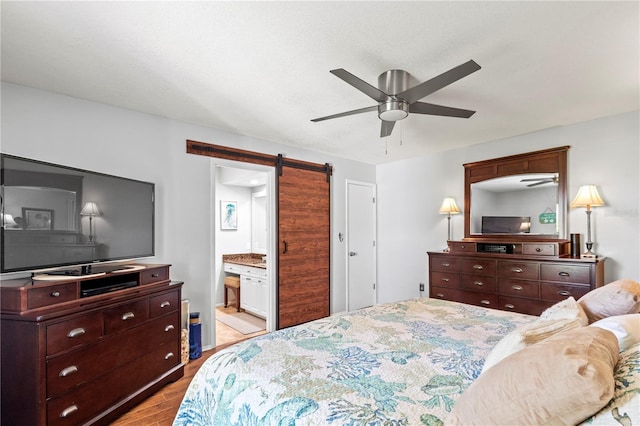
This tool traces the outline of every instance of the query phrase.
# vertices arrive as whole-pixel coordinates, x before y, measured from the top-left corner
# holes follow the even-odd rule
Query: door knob
[[[356,256],[357,254],[357,252],[355,252],[351,251],[350,253],[349,251],[349,256]]]

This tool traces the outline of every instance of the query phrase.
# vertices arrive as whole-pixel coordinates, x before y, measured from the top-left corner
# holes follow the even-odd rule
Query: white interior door
[[[346,236],[347,258],[347,310],[350,311],[376,304],[376,211],[375,196],[376,188],[374,184],[346,180],[347,216]]]

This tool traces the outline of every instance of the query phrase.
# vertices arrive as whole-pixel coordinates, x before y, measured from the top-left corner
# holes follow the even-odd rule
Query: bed
[[[411,425],[435,425],[448,424],[457,400],[481,375],[487,357],[504,337],[537,321],[536,317],[435,299],[417,298],[336,315],[254,338],[223,350],[208,359],[193,378],[174,421],[174,425]],[[596,415],[585,420],[585,424],[611,424],[614,409],[634,409],[639,398],[640,368],[639,345],[635,344],[616,359],[617,375],[616,390],[623,401],[616,404],[616,397]],[[632,419],[637,424],[639,414]]]

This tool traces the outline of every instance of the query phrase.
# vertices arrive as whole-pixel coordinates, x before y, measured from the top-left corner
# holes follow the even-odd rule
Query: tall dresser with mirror
[[[567,234],[567,146],[465,164],[464,240],[460,241],[448,241],[448,249],[443,252],[429,252],[429,293],[430,297],[534,315],[538,315],[545,309],[561,300],[571,296],[577,299],[589,291],[604,284],[604,257],[582,258],[579,253],[572,253]]]

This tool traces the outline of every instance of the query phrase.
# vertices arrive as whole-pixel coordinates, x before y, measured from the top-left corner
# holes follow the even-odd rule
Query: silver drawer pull
[[[170,352],[166,354],[164,358],[166,359],[164,360],[167,360],[175,356],[174,355],[172,352]]]
[[[523,289],[523,287],[519,285],[512,285],[512,287],[511,288],[516,291],[522,291]]]
[[[134,318],[135,316],[133,312],[128,312],[124,314],[123,314],[121,318],[124,321]]]
[[[464,245],[460,245],[460,248],[463,249],[467,246]]]
[[[74,338],[85,334],[86,332],[84,328],[76,328],[72,330],[67,334],[67,337],[72,338]]]
[[[165,301],[160,304],[160,308],[164,308],[170,306],[171,306],[171,303],[169,301]]]
[[[570,292],[563,290],[561,291],[559,291],[558,294],[562,296],[570,296],[571,294]]]
[[[482,286],[485,284],[481,281],[474,281],[474,284],[477,286]]]
[[[159,274],[157,273],[152,273],[151,276],[153,278],[158,278],[159,276]]]
[[[166,332],[168,332],[174,330],[175,327],[172,325],[167,325],[164,330]]]
[[[513,309],[516,307],[512,304],[505,304],[505,308],[509,309]]]
[[[492,303],[488,300],[481,300],[480,303],[484,305],[489,305]]]
[[[61,295],[59,291],[55,291],[50,294],[53,297],[60,297],[60,295]]]
[[[541,252],[543,250],[539,247],[538,247],[534,250],[537,252]]]
[[[448,267],[451,265],[448,263],[442,263],[441,265],[444,267]]]
[[[68,407],[61,412],[60,415],[61,418],[65,418],[79,410],[78,406],[74,404]]]
[[[447,282],[449,282],[450,279],[448,278],[442,278],[442,281]]]
[[[439,298],[444,298],[444,294],[442,293],[438,293],[435,295]]]
[[[477,264],[472,267],[474,268],[472,269],[483,270],[483,266],[481,265],[480,265]]]
[[[523,271],[523,269],[519,267],[515,267],[511,269],[511,272],[518,273],[522,273]]]
[[[66,377],[70,375],[71,374],[78,372],[78,370],[77,366],[73,365],[68,367],[67,367],[60,371],[59,376],[60,377]]]
[[[559,272],[558,275],[564,277],[569,277],[570,275],[570,273],[566,272]]]

